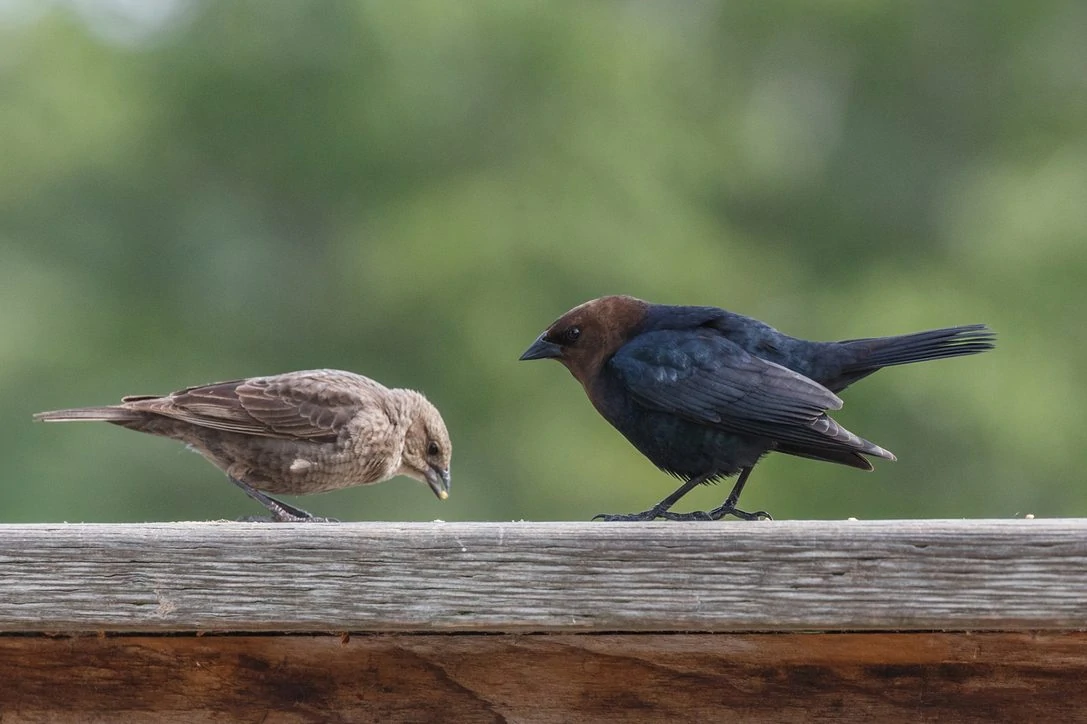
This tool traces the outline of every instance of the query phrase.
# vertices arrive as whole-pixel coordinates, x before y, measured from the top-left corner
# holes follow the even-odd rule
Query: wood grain
[[[941,721],[1080,722],[1087,707],[1087,633],[931,633],[793,634],[459,635],[355,634],[344,644],[339,636],[125,636],[62,638],[0,635],[0,718],[5,724],[49,722],[384,722],[681,722],[685,721],[806,722]]]
[[[166,631],[253,632],[263,631],[572,632],[955,630],[1087,629],[1087,519],[1062,520],[690,523],[460,523],[300,524],[194,523],[134,525],[0,525],[0,632]]]

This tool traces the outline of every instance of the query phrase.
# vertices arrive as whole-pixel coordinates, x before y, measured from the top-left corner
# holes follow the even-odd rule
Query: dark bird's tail
[[[33,417],[35,421],[56,422],[79,421],[102,421],[120,423],[135,421],[140,419],[144,416],[139,412],[130,410],[122,406],[104,406],[98,407],[76,408],[36,413]]]
[[[994,348],[995,335],[985,324],[976,324],[928,331],[898,336],[847,340],[837,343],[846,351],[846,358],[842,365],[840,374],[824,384],[831,390],[836,392],[883,367],[980,353]]]

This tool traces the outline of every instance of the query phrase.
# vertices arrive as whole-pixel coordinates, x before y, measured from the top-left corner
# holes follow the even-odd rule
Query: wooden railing
[[[1073,721],[1087,718],[1087,519],[1058,520],[690,523],[615,524],[566,523],[7,525],[0,531],[0,721],[315,721]]]

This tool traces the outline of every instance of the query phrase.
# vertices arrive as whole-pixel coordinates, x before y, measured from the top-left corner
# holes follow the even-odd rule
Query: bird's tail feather
[[[42,412],[37,413],[33,416],[35,421],[55,422],[78,421],[100,421],[117,422],[134,421],[141,418],[141,413],[118,406],[97,407],[76,408]]]
[[[848,340],[841,342],[857,354],[856,360],[844,366],[845,373],[872,371],[883,367],[980,353],[994,348],[995,334],[984,324],[975,324],[889,337]]]
[[[822,446],[812,446],[789,443],[781,443],[774,449],[778,452],[806,458],[829,462],[834,462],[863,470],[870,471],[874,469],[872,463],[860,453],[852,450],[844,450]]]

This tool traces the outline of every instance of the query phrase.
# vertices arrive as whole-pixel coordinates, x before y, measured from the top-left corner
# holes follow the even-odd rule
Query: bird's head
[[[405,436],[400,468],[397,473],[425,482],[440,500],[448,499],[450,484],[451,441],[445,424],[437,408],[422,395],[413,391],[404,391],[408,396],[409,415],[410,423]]]
[[[608,359],[632,336],[644,319],[649,306],[648,302],[629,296],[606,296],[587,302],[568,311],[546,329],[521,356],[519,360],[554,359],[560,362],[584,385],[588,385]]]

